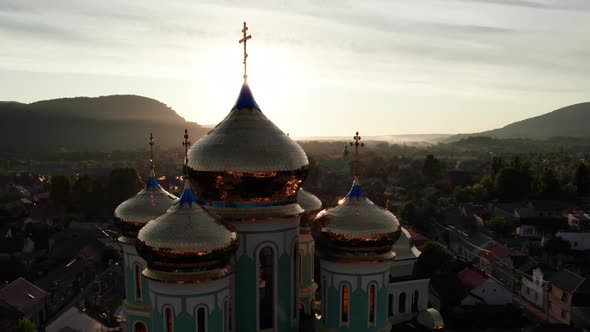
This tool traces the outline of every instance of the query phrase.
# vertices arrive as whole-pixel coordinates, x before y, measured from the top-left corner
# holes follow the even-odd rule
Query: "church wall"
[[[138,255],[134,244],[120,243],[121,248],[123,252],[123,266],[126,297],[124,303],[127,313],[127,331],[133,332],[136,322],[143,322],[148,328],[151,324],[150,309],[150,299],[149,284],[147,280],[141,273],[146,266],[146,262]],[[141,292],[141,298],[136,297],[135,272],[135,267],[137,264],[140,268]]]
[[[324,313],[323,311],[320,331],[389,331],[391,325],[387,317],[388,286],[390,262],[367,264],[338,263],[320,260],[322,282],[325,280],[326,289],[322,297]],[[345,284],[350,288],[349,305],[349,319],[347,324],[341,322],[342,288]],[[369,322],[369,289],[370,285],[375,285],[375,323],[371,326]]]
[[[230,323],[225,321],[223,313],[224,302],[229,300],[229,294],[231,279],[231,275],[220,279],[198,284],[184,284],[166,283],[150,280],[149,282],[152,300],[152,331],[166,331],[165,317],[167,308],[171,309],[173,313],[173,321],[174,331],[196,331],[197,327],[197,310],[201,307],[205,309],[205,322],[208,331],[224,331],[224,325]],[[228,318],[232,316],[228,311]]]
[[[391,283],[388,285],[389,294],[393,295],[393,316],[390,318],[393,325],[403,322],[408,321],[416,317],[420,311],[426,310],[428,307],[428,289],[429,279],[416,279],[418,280],[413,280]],[[413,296],[415,291],[418,291],[418,300],[416,309],[415,311],[412,305]],[[405,293],[404,312],[401,312],[400,304],[401,294]]]
[[[317,286],[313,279],[314,277],[313,273],[315,254],[315,243],[310,233],[300,233],[299,240],[300,262],[300,290],[299,303],[303,305],[305,314],[310,315],[313,313],[313,303]]]
[[[273,313],[276,331],[298,331],[298,325],[297,315],[298,309],[298,299],[293,297],[298,291],[298,285],[295,278],[293,259],[299,234],[299,216],[294,216],[283,218],[272,218],[251,222],[235,222],[231,223],[240,237],[239,246],[236,253],[235,278],[235,305],[236,325],[236,331],[259,331],[259,312],[258,263],[260,251],[267,246],[273,248],[273,258],[275,281],[273,289],[275,308]]]

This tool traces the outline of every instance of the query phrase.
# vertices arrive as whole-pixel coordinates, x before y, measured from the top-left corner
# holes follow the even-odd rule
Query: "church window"
[[[134,328],[134,332],[147,332],[147,328],[145,324],[142,322],[136,322]]]
[[[344,285],[342,286],[341,299],[341,321],[342,325],[346,326],[348,324],[349,320],[349,287],[348,285]]]
[[[197,310],[197,332],[206,332],[206,321],[205,308],[203,307],[199,307]]]
[[[369,288],[369,324],[371,327],[374,326],[375,322],[375,285],[371,285]]]
[[[326,279],[324,276],[322,279],[321,293],[322,291],[321,302],[321,312],[322,318],[325,322],[327,321],[326,316],[327,318],[327,304],[326,306],[327,300],[327,286]]]
[[[173,313],[171,308],[170,307],[166,307],[164,311],[165,315],[165,321],[164,319],[166,330],[165,328],[165,332],[174,332],[173,323]]]
[[[224,332],[228,332],[229,324],[229,318],[228,305],[228,301],[229,300],[225,299],[223,309],[223,321],[224,329],[223,327]]]
[[[274,262],[273,249],[269,246],[262,248],[259,254],[259,319],[260,329],[273,328],[274,322],[274,282],[275,284],[274,275]]]
[[[139,264],[135,264],[134,267],[134,273],[135,291],[136,301],[140,301],[142,296],[141,281],[141,268]]]
[[[389,294],[388,297],[388,316],[391,317],[393,316],[394,307],[393,298],[394,298],[393,294]]]
[[[419,294],[418,290],[416,290],[413,292],[412,305],[412,312],[418,312]]]
[[[301,288],[303,286],[302,283],[304,277],[303,274],[303,251],[299,250],[299,254],[298,259],[299,263],[298,268],[299,266],[299,271],[298,275],[299,275],[298,283]]]
[[[406,309],[406,296],[405,292],[402,292],[399,296],[399,313],[405,313]]]
[[[298,295],[299,286],[301,278],[300,279],[301,263],[301,255],[299,255],[298,243],[295,242],[292,253],[293,255],[293,267],[292,265],[293,270],[292,295],[292,308],[293,312],[292,313],[293,319],[297,319],[298,312],[299,294]]]

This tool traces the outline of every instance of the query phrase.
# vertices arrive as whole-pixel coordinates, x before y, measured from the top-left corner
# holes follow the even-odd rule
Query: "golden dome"
[[[314,195],[306,191],[302,188],[299,188],[297,195],[297,201],[298,203],[304,211],[300,219],[300,226],[307,228],[310,222],[321,209],[322,207],[322,202]]]
[[[225,218],[232,219],[246,219],[296,215],[303,211],[297,204],[297,190],[308,169],[308,159],[302,148],[285,134],[264,115],[255,101],[248,85],[244,82],[237,101],[228,116],[190,148],[188,159],[189,176],[201,203],[209,210]]]
[[[318,244],[320,254],[326,257],[354,260],[368,260],[373,261],[393,259],[395,255],[391,248],[400,235],[400,224],[395,215],[381,207],[376,205],[364,195],[356,177],[349,192],[336,207],[326,209],[320,212],[315,218],[312,225],[312,233]]]
[[[299,170],[308,166],[308,158],[304,151],[296,142],[292,140],[264,115],[257,104],[248,85],[244,83],[241,89],[238,99],[229,114],[213,129],[205,136],[196,142],[189,150],[188,165],[192,170],[200,172],[226,172],[226,171],[251,173],[256,172],[270,172]]]
[[[120,240],[124,242],[128,242],[135,238],[139,230],[148,222],[166,212],[177,198],[162,188],[158,183],[156,179],[154,170],[152,169],[145,188],[134,196],[123,202],[115,209],[114,214],[117,225],[122,229],[123,236]]]
[[[151,221],[139,231],[137,245],[138,253],[148,262],[148,271],[145,276],[164,275],[157,272],[182,273],[196,273],[209,271],[213,269],[226,269],[230,258],[235,250],[237,243],[237,234],[230,230],[213,215],[199,205],[187,179],[185,179],[185,187],[181,196],[178,200],[166,213]]]

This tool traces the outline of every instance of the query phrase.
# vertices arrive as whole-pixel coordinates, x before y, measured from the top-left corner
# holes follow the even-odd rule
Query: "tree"
[[[509,202],[514,201],[518,201],[526,198],[530,191],[530,177],[528,173],[528,169],[520,169],[513,167],[504,167],[498,174],[495,179],[494,188],[495,193],[500,200]]]
[[[17,321],[16,328],[16,332],[37,332],[38,330],[35,324],[35,323],[30,320],[25,318],[22,318]]]
[[[569,253],[570,249],[570,242],[561,238],[562,237],[553,237],[546,241],[544,245],[543,244],[543,249],[547,254],[552,255],[556,255],[565,254]]]
[[[107,190],[108,199],[110,200],[111,210],[114,210],[120,203],[134,195],[141,189],[143,185],[135,169],[131,168],[117,168],[110,172]]]
[[[102,261],[103,263],[107,263],[110,261],[114,262],[119,260],[121,258],[121,254],[120,250],[117,246],[110,244],[104,246],[101,251],[101,255]]]
[[[562,196],[562,192],[561,187],[555,174],[552,169],[548,167],[544,167],[535,184],[536,193],[539,198],[548,199],[560,199]]]
[[[542,254],[543,249],[538,242],[531,241],[527,241],[523,244],[522,248],[524,252],[525,253],[530,256],[534,257],[539,256]]]
[[[51,199],[56,202],[65,206],[69,202],[70,186],[70,180],[66,177],[61,175],[57,175],[52,177],[51,181],[50,194]]]
[[[584,163],[580,163],[576,169],[574,175],[574,183],[577,188],[577,192],[578,196],[582,196],[589,192],[590,186],[590,175],[588,170]]]
[[[492,218],[485,222],[485,225],[490,231],[494,232],[497,236],[501,236],[503,237],[511,235],[513,226],[502,217],[498,217],[498,216]]]
[[[443,167],[442,162],[431,154],[428,154],[423,164],[422,173],[426,179],[429,183],[433,183],[437,181],[440,177],[442,173]]]
[[[399,215],[402,221],[408,223],[412,224],[416,221],[417,217],[417,210],[416,206],[413,201],[410,201],[401,206],[399,213]]]
[[[434,241],[428,241],[422,249],[422,252],[417,261],[417,266],[419,270],[431,276],[440,274],[448,268],[453,259],[453,255],[443,246],[439,243]]]
[[[491,178],[494,179],[499,172],[506,166],[504,160],[500,157],[493,157],[491,161],[491,165],[490,170],[491,174]]]

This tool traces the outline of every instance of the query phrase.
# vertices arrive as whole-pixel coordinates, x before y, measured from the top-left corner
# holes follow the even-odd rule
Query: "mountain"
[[[14,102],[0,102],[0,146],[17,146],[25,148],[55,148],[59,147],[114,150],[139,148],[147,146],[149,134],[153,132],[157,145],[165,148],[180,145],[185,127],[194,141],[205,134],[208,130],[193,122],[188,122],[166,105],[154,99],[132,95],[113,95],[93,98],[83,97],[54,99],[26,104]]]
[[[585,102],[564,107],[548,113],[513,123],[502,128],[471,134],[462,134],[453,136],[447,141],[455,141],[464,138],[478,136],[483,136],[495,138],[524,138],[541,140],[545,140],[554,137],[590,138],[590,130],[588,130],[588,121],[590,118],[590,102]]]

